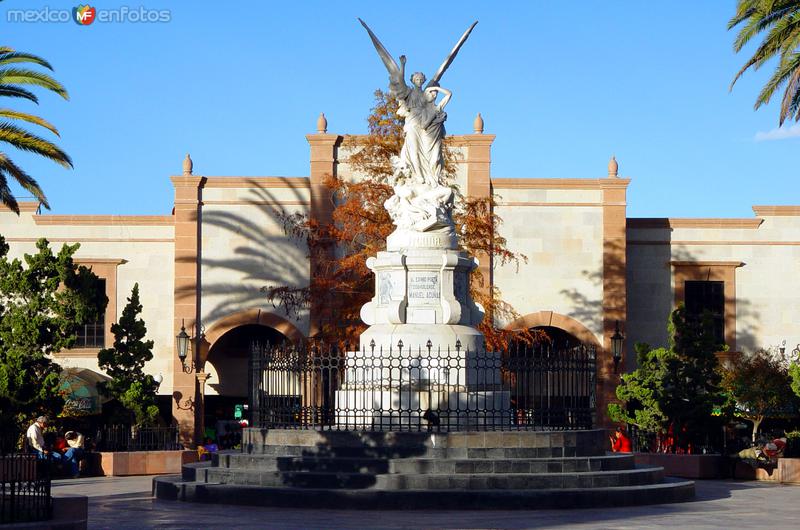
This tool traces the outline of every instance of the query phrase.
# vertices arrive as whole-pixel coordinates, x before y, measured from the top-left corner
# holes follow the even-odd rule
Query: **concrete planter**
[[[771,466],[764,468],[755,468],[743,462],[737,462],[735,470],[735,478],[739,479],[765,481],[789,484],[800,484],[800,458],[779,458],[776,466]]]
[[[171,474],[180,473],[182,464],[194,462],[198,460],[197,452],[189,450],[175,450],[171,451],[149,451],[127,452],[99,452],[99,474],[107,476],[144,475]]]
[[[698,455],[690,455],[655,453],[634,453],[636,466],[663,466],[665,475],[693,479],[709,479],[722,478],[728,475],[724,457],[718,454]]]

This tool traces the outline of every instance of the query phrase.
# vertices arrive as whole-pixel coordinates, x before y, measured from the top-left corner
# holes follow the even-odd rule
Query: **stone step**
[[[181,465],[181,479],[186,482],[192,482],[200,480],[205,482],[205,470],[206,470],[212,467],[212,463],[208,461],[203,462],[194,462]]]
[[[615,456],[585,457],[494,459],[414,459],[392,460],[390,464],[390,473],[401,474],[428,473],[451,474],[509,474],[568,473],[600,471],[629,470],[634,468],[634,459],[632,454]]]
[[[259,471],[210,467],[205,469],[202,478],[209,483],[248,485],[271,487],[341,489],[418,490],[465,489],[544,489],[589,488],[653,484],[663,481],[663,467],[645,467],[626,470],[566,473],[521,473],[499,474],[490,473],[422,474],[416,473],[386,474],[306,471]]]
[[[630,469],[634,467],[633,454],[610,454],[605,456],[591,457],[536,458],[528,459],[490,459],[406,458],[400,459],[312,456],[279,456],[228,454],[219,456],[217,462],[219,467],[237,469],[267,471],[310,471],[388,473],[547,473],[602,471]]]
[[[154,495],[160,499],[211,503],[280,507],[338,509],[398,509],[407,510],[446,509],[475,510],[498,509],[543,509],[558,508],[565,509],[640,505],[684,502],[694,499],[694,482],[672,479],[657,484],[608,487],[523,490],[463,490],[441,489],[434,492],[407,489],[395,491],[372,489],[349,490],[345,489],[305,489],[282,487],[275,488],[256,486],[182,482],[179,476],[159,476],[153,480]]]
[[[418,457],[429,458],[452,458],[459,459],[474,458],[478,459],[495,458],[521,458],[525,459],[536,458],[548,458],[601,456],[605,456],[605,448],[599,447],[579,453],[576,447],[506,447],[474,448],[460,447],[454,448],[421,446],[417,447],[378,447],[360,446],[312,447],[296,445],[286,446],[262,446],[259,451],[254,451],[247,453],[255,455],[288,456],[313,456],[344,457],[355,458],[360,457],[389,459]]]
[[[339,456],[384,456],[405,457],[416,456],[464,458],[494,458],[495,455],[486,456],[486,451],[496,451],[500,449],[541,450],[541,454],[529,454],[508,457],[529,458],[571,456],[602,456],[608,446],[608,439],[604,430],[568,431],[494,431],[472,432],[386,432],[331,430],[286,430],[276,429],[266,430],[250,428],[243,431],[243,442],[244,452],[250,454],[278,454],[292,456],[303,454],[325,452]]]

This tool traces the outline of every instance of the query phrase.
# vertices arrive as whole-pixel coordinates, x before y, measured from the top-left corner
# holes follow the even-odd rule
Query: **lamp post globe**
[[[614,363],[615,371],[617,371],[620,362],[622,357],[622,352],[624,341],[624,337],[621,333],[619,327],[619,321],[615,321],[615,329],[614,333],[611,338],[611,342],[612,358]]]
[[[189,345],[190,338],[186,332],[186,331],[184,326],[182,322],[181,330],[176,337],[177,349],[179,358],[182,364],[185,364],[186,359]]]

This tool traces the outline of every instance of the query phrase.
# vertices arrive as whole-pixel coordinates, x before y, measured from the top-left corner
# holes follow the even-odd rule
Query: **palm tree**
[[[16,52],[11,48],[0,46],[0,96],[26,99],[38,104],[38,97],[25,86],[39,87],[51,91],[68,100],[68,94],[62,85],[46,73],[27,68],[26,63],[40,66],[52,71],[52,67],[46,60],[31,54]],[[17,122],[27,122],[47,129],[58,136],[58,131],[51,123],[37,116],[30,114],[0,107],[0,145],[6,143],[18,149],[40,155],[68,168],[72,168],[72,163],[68,155],[53,143],[26,130]],[[37,181],[15,164],[7,154],[0,150],[0,202],[19,214],[18,204],[8,185],[9,177],[34,196],[45,207],[49,209],[49,204]]]
[[[772,58],[779,57],[779,61],[774,73],[764,86],[756,100],[755,110],[769,102],[776,91],[785,85],[780,111],[779,123],[781,126],[788,117],[800,121],[800,0],[738,0],[736,15],[728,22],[728,30],[743,24],[734,42],[734,49],[737,53],[757,34],[766,32],[766,35],[753,55],[738,72],[731,84],[731,88],[747,69],[752,68],[757,70]]]

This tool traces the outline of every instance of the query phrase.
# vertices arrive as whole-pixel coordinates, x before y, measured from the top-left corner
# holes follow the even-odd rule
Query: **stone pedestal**
[[[359,351],[348,353],[345,362],[345,383],[336,394],[337,423],[351,427],[371,426],[385,428],[401,425],[418,426],[434,421],[442,428],[471,428],[511,423],[510,394],[502,385],[499,354],[486,353],[483,336],[475,327],[484,317],[484,309],[472,300],[469,293],[469,273],[478,265],[466,253],[457,249],[455,235],[451,233],[424,233],[398,230],[387,239],[387,250],[368,260],[367,265],[375,274],[375,297],[361,309],[361,317],[370,327],[361,335]]]
[[[456,347],[456,342],[460,341],[462,349],[470,351],[483,350],[483,336],[474,328],[484,317],[484,309],[472,300],[469,294],[469,273],[477,264],[464,252],[456,249],[454,241],[449,234],[396,232],[388,238],[388,249],[367,261],[367,265],[375,274],[375,295],[371,301],[363,306],[361,312],[362,320],[371,327],[361,335],[361,348],[396,348],[399,340],[407,347],[425,347],[430,339],[435,348]]]

